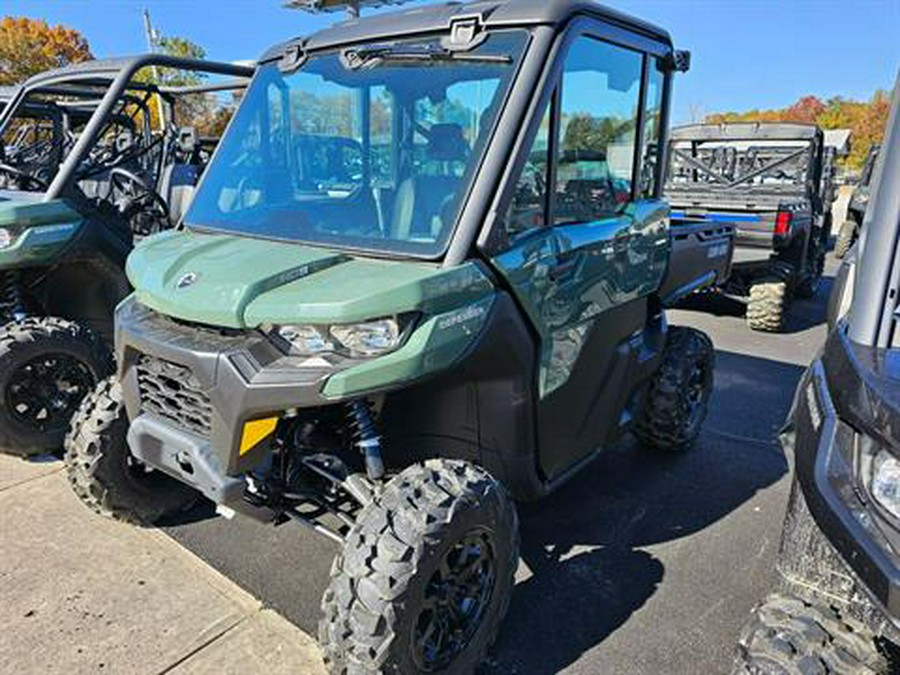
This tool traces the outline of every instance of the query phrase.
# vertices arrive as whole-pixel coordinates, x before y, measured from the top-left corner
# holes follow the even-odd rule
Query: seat
[[[469,146],[465,139],[462,126],[456,124],[434,124],[428,132],[427,164],[419,169],[422,173],[407,178],[399,184],[395,198],[391,224],[391,237],[398,240],[422,239],[433,240],[439,236],[448,216],[447,212],[454,202],[462,170],[470,152]],[[462,169],[454,166],[463,163]]]
[[[194,195],[200,175],[200,168],[196,163],[198,155],[197,151],[199,146],[196,131],[191,127],[186,127],[179,130],[173,149],[172,155],[175,161],[166,165],[160,178],[160,186],[159,193],[167,202],[171,219],[173,223],[179,222],[187,210]]]

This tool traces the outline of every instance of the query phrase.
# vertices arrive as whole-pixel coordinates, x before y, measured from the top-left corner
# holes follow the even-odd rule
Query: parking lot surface
[[[670,323],[700,327],[712,337],[717,350],[716,389],[699,445],[684,455],[666,456],[642,450],[629,436],[550,498],[520,507],[522,526],[522,561],[511,609],[487,669],[490,673],[667,674],[723,673],[729,670],[734,640],[749,610],[770,589],[789,483],[789,463],[776,440],[798,379],[825,339],[825,304],[830,285],[826,283],[814,300],[796,302],[786,333],[776,335],[751,333],[744,324],[741,305],[719,298],[703,298],[670,314]],[[315,636],[320,601],[336,546],[292,523],[275,529],[244,520],[224,521],[202,507],[166,529],[168,534],[302,629]]]

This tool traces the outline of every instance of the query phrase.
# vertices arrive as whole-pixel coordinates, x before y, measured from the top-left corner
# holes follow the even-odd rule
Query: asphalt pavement
[[[628,437],[552,496],[521,508],[523,555],[510,612],[486,671],[499,674],[595,673],[638,675],[725,673],[730,667],[734,640],[748,612],[770,587],[789,485],[789,464],[776,439],[789,407],[797,380],[824,340],[825,305],[831,277],[813,300],[796,302],[785,334],[751,333],[744,324],[742,305],[719,298],[700,298],[688,307],[670,313],[670,323],[700,327],[712,337],[717,350],[716,385],[709,416],[698,445],[685,455],[666,456],[644,450]],[[243,520],[226,521],[202,507],[165,532],[310,635],[315,635],[319,606],[336,546],[293,523],[274,528]]]

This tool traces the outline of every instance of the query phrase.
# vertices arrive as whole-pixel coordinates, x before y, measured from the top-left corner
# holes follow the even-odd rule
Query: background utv
[[[627,430],[666,452],[687,449],[698,435],[713,385],[713,349],[705,334],[666,325],[665,305],[727,276],[733,232],[718,224],[669,228],[668,207],[658,195],[673,70],[687,64],[663,30],[589,2],[520,0],[428,7],[350,22],[269,50],[206,174],[180,231],[160,234],[137,246],[127,266],[136,293],[117,310],[116,330],[119,373],[84,403],[67,442],[67,469],[78,495],[100,513],[135,521],[157,519],[189,504],[194,488],[221,506],[269,521],[295,520],[341,543],[323,605],[320,639],[327,663],[336,672],[470,672],[482,661],[506,610],[519,554],[515,499],[536,499],[553,490]]]
[[[191,127],[175,127],[176,119],[187,125],[191,120],[191,101],[217,87],[161,88],[144,81],[148,68],[243,77],[253,75],[250,68],[156,55],[88,62],[36,75],[12,93],[0,121],[0,451],[28,454],[60,450],[71,417],[87,393],[112,371],[112,317],[115,306],[130,292],[123,265],[136,239],[171,227],[181,216],[209,154]],[[167,113],[162,121],[152,116],[161,110]]]
[[[774,332],[784,329],[792,296],[813,297],[820,286],[831,225],[831,206],[835,196],[833,178],[835,149],[825,146],[823,133],[817,126],[789,123],[696,124],[673,129],[669,152],[670,164],[665,187],[666,197],[672,205],[674,222],[731,224],[737,230],[732,271],[724,291],[747,300],[746,319],[750,329]]]
[[[794,453],[795,474],[778,563],[779,589],[755,610],[742,633],[734,672],[741,675],[755,673],[891,674],[900,672],[900,453],[897,421],[900,409],[897,322],[900,238],[900,83],[898,79],[885,140],[873,180],[872,195],[854,265],[845,266],[833,293],[853,295],[849,310],[832,331],[820,357],[815,360],[799,384],[783,438],[785,449]],[[839,298],[832,298],[835,308],[846,304]]]

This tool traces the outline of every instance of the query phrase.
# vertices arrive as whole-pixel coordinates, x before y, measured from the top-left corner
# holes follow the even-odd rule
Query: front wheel
[[[198,493],[188,486],[158,471],[152,470],[134,458],[129,451],[126,439],[128,424],[119,384],[113,377],[101,382],[92,394],[87,397],[72,421],[70,432],[65,441],[65,462],[67,474],[73,490],[83,503],[100,515],[136,524],[151,524],[163,518],[186,510],[198,499]]]
[[[635,435],[645,444],[657,449],[668,451],[679,451],[689,448],[698,437],[708,410],[708,403],[712,392],[715,357],[713,345],[707,335],[691,328],[674,327],[669,329],[660,367],[650,383],[645,403],[634,428]]]
[[[886,660],[878,651],[872,633],[862,624],[842,616],[832,607],[816,605],[794,597],[774,594],[754,610],[741,635],[732,675],[792,675],[806,673],[817,673],[823,675],[888,675],[891,671]]]
[[[42,317],[10,323],[0,329],[0,447],[5,452],[21,455],[60,451],[71,419],[83,399],[94,387],[96,383],[111,373],[113,362],[111,354],[96,334],[80,324],[54,317]]]
[[[483,660],[507,609],[518,559],[518,523],[515,508],[502,485],[477,466],[458,460],[432,460],[409,467],[387,484],[381,495],[363,509],[333,565],[330,584],[323,597],[319,636],[328,668],[334,673],[433,672],[472,673]]]

